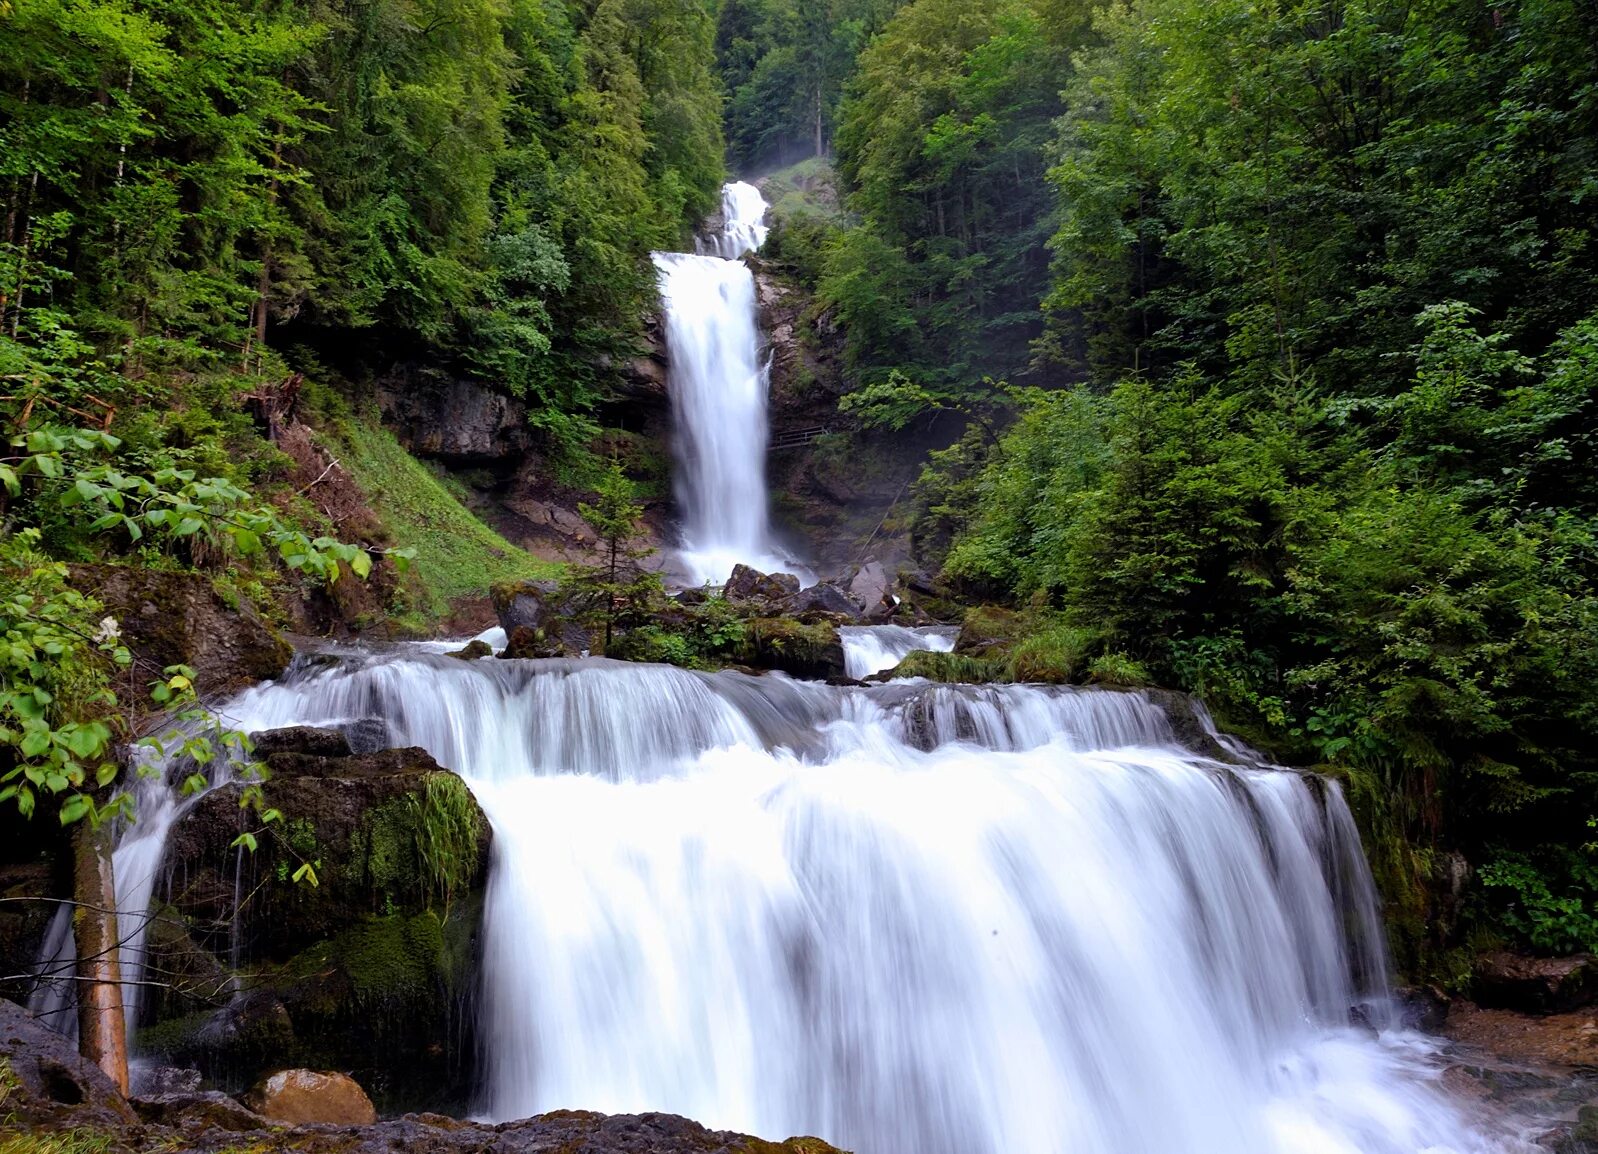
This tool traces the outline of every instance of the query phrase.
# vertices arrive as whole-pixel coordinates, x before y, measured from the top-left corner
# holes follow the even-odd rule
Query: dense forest
[[[1480,869],[1482,926],[1544,951],[1598,946],[1598,594],[1598,9],[1586,0],[1433,3],[1225,0],[721,0],[0,0],[0,415],[14,448],[1,465],[0,628],[6,799],[66,798],[64,819],[93,811],[93,773],[116,735],[117,641],[62,566],[110,557],[156,568],[198,566],[268,597],[284,568],[323,583],[404,562],[410,541],[342,541],[282,479],[282,461],[247,412],[263,383],[302,373],[336,413],[338,385],[397,355],[445,367],[523,400],[542,453],[592,489],[616,364],[635,354],[656,301],[650,250],[686,248],[728,171],[751,177],[812,157],[831,163],[841,204],[779,216],[765,259],[799,285],[841,344],[842,414],[863,452],[938,412],[959,422],[913,486],[915,548],[953,604],[1004,603],[1025,618],[1033,672],[1057,680],[1161,685],[1200,693],[1221,721],[1290,763],[1329,766],[1362,802],[1389,885],[1424,879],[1442,850],[1461,847]],[[193,692],[185,673],[164,670],[157,693]]]

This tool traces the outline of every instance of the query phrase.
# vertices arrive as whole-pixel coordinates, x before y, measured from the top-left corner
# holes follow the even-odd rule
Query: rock
[[[848,590],[850,597],[861,607],[867,620],[886,616],[892,612],[894,604],[890,598],[891,585],[883,566],[877,560],[870,560],[858,569],[850,579]]]
[[[1536,1013],[1562,1012],[1583,1007],[1598,1001],[1598,967],[1592,955],[1579,954],[1561,958],[1536,958],[1501,951],[1481,957],[1476,964],[1471,985],[1472,997],[1482,1006]]]
[[[823,680],[846,675],[843,648],[835,627],[827,623],[807,624],[788,617],[752,618],[745,623],[744,637],[738,653],[739,660],[756,669],[779,670],[798,678]]]
[[[151,966],[173,977],[166,989],[150,992],[139,1048],[165,1061],[196,1065],[221,1090],[240,1091],[264,1072],[287,1065],[349,1070],[388,1107],[464,1108],[471,1085],[475,1045],[470,1009],[491,834],[485,816],[461,778],[440,768],[422,749],[401,749],[334,757],[288,751],[268,755],[264,800],[284,817],[264,831],[239,810],[240,783],[221,786],[195,801],[170,832],[164,870],[168,908],[152,927],[148,943]],[[258,829],[254,854],[231,848],[242,828]],[[319,884],[296,883],[292,875],[306,862],[314,863]]]
[[[274,1073],[254,1086],[243,1100],[248,1108],[269,1119],[293,1124],[320,1123],[343,1125],[367,1125],[377,1122],[376,1110],[364,1090],[352,1079],[341,1073],[293,1069]]]
[[[0,999],[0,1069],[4,1069],[4,1124],[20,1124],[25,1132],[65,1124],[108,1127],[135,1123],[136,1116],[109,1076],[79,1056],[71,1039],[44,1026],[22,1007]]]
[[[263,759],[278,753],[293,753],[324,757],[348,757],[352,751],[347,736],[338,730],[303,726],[294,726],[259,732],[249,735],[256,756]]]
[[[134,1094],[139,1098],[152,1099],[195,1094],[199,1092],[203,1074],[198,1069],[163,1066],[148,1067],[141,1065],[133,1071]]]
[[[485,641],[475,638],[462,649],[448,653],[447,656],[463,660],[470,661],[493,656],[494,652],[491,646]]]
[[[1395,994],[1403,1023],[1406,1027],[1429,1033],[1436,1033],[1441,1029],[1448,1016],[1450,1000],[1446,994],[1433,986],[1408,986],[1396,989]]]
[[[743,601],[755,600],[780,601],[800,592],[798,577],[788,573],[765,574],[744,564],[737,564],[725,586],[724,595],[728,600]]]
[[[577,657],[592,647],[588,633],[573,619],[574,609],[565,593],[556,583],[525,581],[496,585],[491,590],[491,598],[500,623],[507,635],[507,647],[500,657],[523,658]]]
[[[336,757],[284,751],[264,758],[270,777],[263,787],[266,803],[284,814],[282,835],[261,836],[258,849],[240,861],[232,846],[242,827],[239,782],[220,786],[197,800],[170,833],[164,869],[176,875],[170,902],[193,927],[202,946],[221,935],[242,960],[285,957],[374,913],[419,913],[449,895],[437,892],[444,877],[458,890],[470,889],[485,877],[491,832],[482,810],[460,777],[442,769],[423,749],[412,748]],[[318,886],[299,885],[283,874],[312,859],[320,861]]]
[[[861,608],[836,585],[829,583],[821,583],[802,590],[788,599],[784,604],[784,612],[793,616],[800,616],[811,613],[822,613],[835,615],[850,621],[859,620]]]
[[[269,1119],[249,1109],[233,1098],[219,1091],[200,1091],[196,1090],[135,1097],[131,1104],[144,1120],[155,1125],[186,1130],[219,1130],[231,1133],[249,1132],[264,1129],[272,1124]]]
[[[381,718],[365,718],[339,724],[335,727],[348,741],[351,752],[356,755],[367,754],[394,747],[393,732],[387,721]]]
[[[228,695],[257,682],[280,676],[294,655],[285,640],[263,622],[247,602],[225,602],[205,576],[197,573],[96,564],[70,566],[70,584],[101,602],[107,615],[117,620],[124,642],[145,665],[159,669],[180,664],[194,668],[197,688],[204,695]]]
[[[377,383],[377,396],[384,424],[393,429],[402,443],[413,453],[446,459],[456,463],[482,465],[518,461],[533,445],[525,406],[517,400],[472,381],[460,379],[432,369],[404,365]]]

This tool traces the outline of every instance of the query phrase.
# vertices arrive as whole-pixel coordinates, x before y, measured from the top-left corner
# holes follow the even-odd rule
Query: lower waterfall
[[[1212,761],[1180,746],[1165,712],[1142,693],[899,682],[865,689],[605,662],[464,662],[412,649],[301,662],[283,681],[247,692],[229,708],[230,722],[248,730],[384,719],[394,745],[420,745],[468,780],[494,824],[481,1005],[483,1113],[506,1119],[559,1108],[671,1112],[769,1138],[809,1133],[861,1154],[1396,1154],[1521,1150],[1445,1095],[1426,1040],[1395,1025],[1375,898],[1350,815],[1336,784],[1290,771]]]

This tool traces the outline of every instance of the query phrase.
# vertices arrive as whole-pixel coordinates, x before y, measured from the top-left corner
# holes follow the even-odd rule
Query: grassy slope
[[[458,599],[484,596],[491,585],[501,581],[557,577],[565,567],[533,557],[488,527],[458,501],[437,473],[409,454],[388,430],[366,420],[352,419],[341,422],[337,433],[343,452],[341,458],[366,494],[397,546],[415,547],[417,554],[412,570],[419,591],[417,603],[404,624],[424,628],[418,617],[436,620],[445,617]]]

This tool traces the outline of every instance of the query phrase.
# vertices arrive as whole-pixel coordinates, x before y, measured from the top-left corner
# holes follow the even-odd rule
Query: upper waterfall
[[[700,243],[711,255],[654,253],[666,319],[670,392],[675,420],[676,494],[683,518],[680,560],[688,578],[695,583],[723,581],[740,561],[764,570],[796,568],[776,548],[770,527],[766,478],[768,367],[763,358],[753,273],[740,259],[764,243],[766,202],[752,185],[734,182],[723,189],[724,221],[722,231]]]

